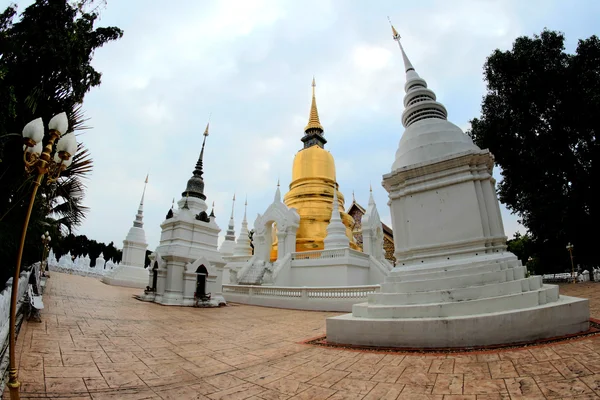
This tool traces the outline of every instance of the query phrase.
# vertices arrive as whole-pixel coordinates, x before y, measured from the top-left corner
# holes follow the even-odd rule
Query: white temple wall
[[[404,211],[407,216],[406,228],[409,232],[409,240],[408,247],[435,245],[444,243],[468,240],[473,238],[473,232],[477,233],[479,237],[483,236],[480,214],[471,212],[478,207],[473,181],[450,186],[440,187],[407,195],[404,200]],[[458,196],[462,201],[453,201]],[[395,204],[391,207],[397,208]]]
[[[364,285],[369,283],[369,266],[350,265],[343,263],[330,265],[300,266],[292,265],[291,270],[291,280],[294,286],[341,286]]]

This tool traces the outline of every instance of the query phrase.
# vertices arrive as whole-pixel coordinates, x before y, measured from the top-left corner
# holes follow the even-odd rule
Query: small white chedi
[[[146,289],[142,295],[136,297],[141,300],[151,301],[165,305],[202,306],[216,306],[227,304],[221,293],[224,262],[218,250],[218,236],[220,229],[215,221],[214,206],[211,215],[207,214],[206,196],[204,192],[203,169],[203,159],[206,140],[209,133],[209,125],[207,124],[204,134],[201,152],[192,176],[187,183],[186,189],[178,203],[178,212],[170,210],[161,226],[161,236],[159,245],[150,257],[151,262]]]
[[[236,244],[235,229],[234,217],[235,197],[235,193],[232,202],[232,208],[228,226],[224,240],[219,249],[219,252],[224,256],[229,256],[233,255],[234,249]]]
[[[143,228],[143,209],[145,193],[148,180],[148,174],[144,184],[143,192],[135,219],[123,243],[123,251],[121,264],[102,278],[103,283],[113,285],[131,287],[144,288],[148,282],[148,270],[144,268],[146,251],[148,245],[146,241],[145,232]]]
[[[403,123],[405,128],[391,171],[383,177],[383,184],[389,195],[394,234],[396,265],[382,285],[381,292],[369,295],[368,302],[354,305],[352,313],[327,319],[327,338],[329,342],[360,345],[408,347],[455,347],[511,343],[576,333],[588,329],[589,311],[588,300],[559,295],[558,286],[543,284],[541,276],[527,276],[526,269],[514,255],[506,250],[506,240],[492,173],[494,160],[489,151],[480,149],[455,125],[447,121],[447,111],[412,66],[399,41],[400,37],[393,28],[394,39],[399,43],[406,71]]]

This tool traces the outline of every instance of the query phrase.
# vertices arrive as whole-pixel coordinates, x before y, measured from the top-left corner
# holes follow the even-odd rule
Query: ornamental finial
[[[393,39],[397,41],[399,41],[401,37],[399,33],[398,33],[393,25],[389,16],[388,15],[388,20],[392,29],[393,35]]]
[[[316,103],[316,98],[315,94],[316,82],[313,75],[312,86],[312,99],[310,111],[309,116],[309,120],[307,125],[305,128],[305,132],[311,129],[318,129],[322,132],[324,130],[320,122],[318,111]]]

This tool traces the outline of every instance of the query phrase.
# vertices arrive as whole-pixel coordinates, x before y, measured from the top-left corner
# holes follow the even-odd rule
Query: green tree
[[[72,130],[83,129],[84,120],[81,105],[86,93],[101,82],[101,74],[92,67],[91,62],[95,49],[122,36],[122,31],[117,27],[93,28],[98,16],[97,9],[90,11],[84,10],[91,4],[85,0],[72,4],[64,0],[37,0],[23,11],[16,23],[17,9],[13,4],[0,14],[0,188],[0,259],[4,260],[5,267],[0,270],[0,285],[4,284],[16,262],[16,253],[33,177],[24,174],[21,136],[10,133],[20,132],[25,124],[35,118],[42,117],[46,123],[54,115],[62,111],[67,112]],[[91,169],[91,157],[80,143],[78,153],[60,181],[52,185],[42,185],[36,200],[35,211],[30,223],[23,261],[24,266],[38,260],[41,247],[39,235],[57,225],[60,230],[69,232],[81,222],[85,215],[86,208],[81,204],[85,186],[81,178]]]
[[[502,171],[503,180],[499,185],[499,199],[520,216],[521,222],[528,230],[534,243],[534,248],[544,272],[560,271],[570,265],[566,246],[568,242],[574,243],[577,262],[583,265],[598,265],[598,257],[594,247],[594,232],[600,221],[598,203],[592,196],[600,184],[600,147],[597,140],[600,122],[600,40],[595,36],[578,42],[575,54],[565,53],[563,33],[545,30],[538,36],[517,38],[510,51],[495,50],[488,58],[484,67],[484,77],[487,84],[487,93],[483,99],[481,117],[472,120],[470,133],[478,147],[490,149]]]

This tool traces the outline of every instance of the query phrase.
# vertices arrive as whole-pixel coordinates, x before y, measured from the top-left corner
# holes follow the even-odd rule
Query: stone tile
[[[100,378],[102,377],[98,369],[95,365],[93,366],[78,366],[50,367],[45,367],[44,371],[47,378],[82,378],[86,377],[93,378]]]
[[[104,378],[83,378],[83,379],[88,390],[89,391],[95,391],[109,389],[109,385],[107,383]]]
[[[242,385],[242,384],[246,383],[245,381],[229,374],[223,374],[203,379],[205,382],[221,390],[230,388]]]
[[[128,372],[122,371],[120,372],[107,372],[103,373],[103,376],[110,388],[117,389],[139,387],[146,387],[145,383],[133,372]]]
[[[311,386],[303,382],[298,381],[293,379],[283,378],[276,381],[266,384],[265,387],[275,390],[282,393],[290,395],[294,395],[299,393],[311,387]]]
[[[209,400],[209,398],[199,392],[191,386],[183,386],[185,387],[163,389],[161,390],[156,390],[156,394],[163,400],[179,400],[183,399],[196,400]]]
[[[464,375],[460,374],[438,374],[433,389],[432,394],[463,394],[463,385]]]
[[[518,377],[519,375],[515,368],[513,363],[507,359],[503,361],[497,361],[487,362],[490,370],[491,376],[494,379],[500,379]]]
[[[62,377],[58,378],[46,377],[45,380],[45,389],[47,393],[62,394],[67,394],[88,393],[88,390],[84,382],[83,378],[66,378]]]
[[[529,377],[525,377],[521,378],[513,378],[505,379],[505,384],[510,395],[512,399],[530,399],[532,400],[545,399],[545,397],[539,388],[536,382],[533,378]]]
[[[463,398],[481,400],[556,398],[573,399],[596,398],[600,391],[600,336],[521,349],[437,355],[399,354],[315,347],[298,343],[308,338],[325,333],[325,318],[339,313],[310,312],[239,305],[210,310],[176,307],[164,307],[137,301],[131,297],[140,290],[104,285],[96,279],[54,273],[46,289],[44,301],[47,306],[42,315],[44,324],[24,323],[18,343],[20,374],[23,386],[21,398],[59,398],[130,399],[250,399],[255,400],[341,398],[434,400]],[[561,294],[589,297],[593,317],[600,318],[600,292],[594,283],[561,286]]]
[[[333,370],[329,370],[307,382],[310,385],[314,385],[324,387],[331,387],[338,382],[350,374],[350,372],[344,371]]]
[[[290,398],[290,400],[325,400],[330,398],[336,391],[328,388],[316,387],[311,387],[304,391],[303,391],[296,395]]]
[[[563,377],[558,371],[549,361],[531,364],[516,365],[516,369],[520,376],[529,376],[533,377],[539,382],[549,381],[556,380],[563,380]]]
[[[574,359],[572,358],[556,360],[551,361],[552,365],[560,372],[563,377],[567,379],[585,376],[594,374],[590,370]]]
[[[433,359],[430,367],[428,371],[430,373],[435,373],[437,374],[442,373],[449,374],[453,373],[455,360],[453,359],[449,359],[439,358],[439,359]]]
[[[504,393],[508,393],[503,379],[493,379],[471,378],[468,376],[465,377],[463,393],[466,394],[483,394]]]
[[[566,397],[570,397],[583,395],[594,394],[592,390],[579,379],[571,379],[567,380],[542,382],[539,384],[540,389],[547,399],[563,399]]]
[[[382,383],[378,383],[362,400],[395,400],[403,390],[404,385],[400,384]]]
[[[405,370],[405,367],[389,365],[384,365],[371,379],[372,381],[388,383],[395,383]]]

